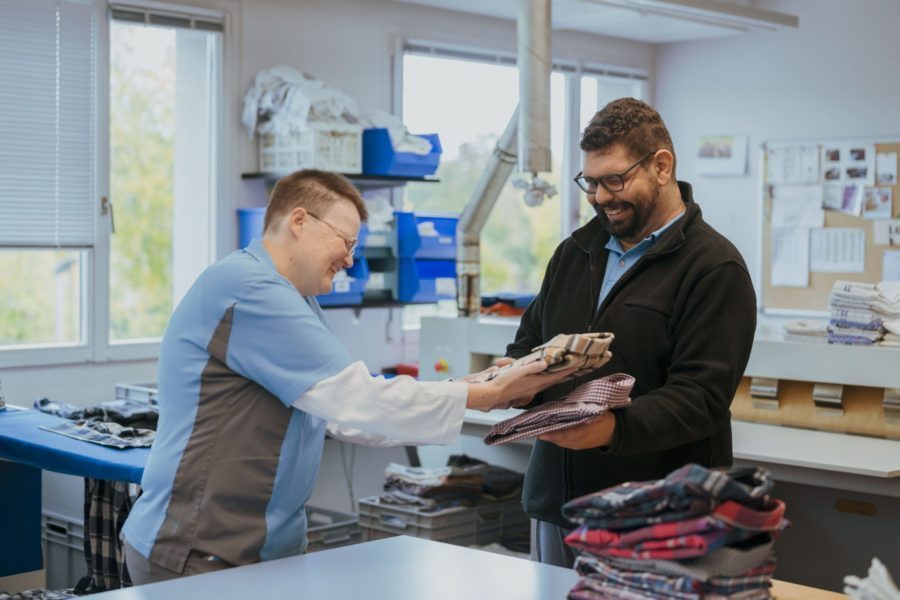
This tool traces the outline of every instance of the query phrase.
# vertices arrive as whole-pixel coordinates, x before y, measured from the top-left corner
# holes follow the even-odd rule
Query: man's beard
[[[650,210],[655,203],[655,199],[647,203],[622,200],[615,201],[604,205],[608,208],[630,208],[631,212],[625,220],[610,221],[605,212],[604,208],[599,205],[594,205],[594,209],[603,228],[612,235],[620,239],[630,240],[639,235],[648,222],[650,215]]]

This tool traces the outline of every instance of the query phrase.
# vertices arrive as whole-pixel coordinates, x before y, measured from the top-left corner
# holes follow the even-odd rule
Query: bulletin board
[[[761,164],[763,207],[761,252],[762,286],[761,302],[764,312],[775,313],[806,313],[827,311],[827,304],[835,280],[845,280],[878,283],[882,276],[884,251],[900,251],[900,245],[878,245],[874,244],[874,220],[825,209],[824,228],[859,228],[865,231],[864,272],[809,272],[808,287],[786,287],[772,285],[773,254],[773,239],[772,217],[774,186],[769,180],[768,157],[770,144],[763,147]],[[897,153],[900,157],[900,140],[900,134],[884,140],[853,139],[852,143],[874,145],[876,153]],[[795,142],[797,146],[819,145],[820,154],[820,172],[824,173],[825,155],[824,149],[839,146],[847,148],[848,140],[815,141]],[[896,176],[893,184],[878,184],[877,179],[874,187],[891,188],[892,196],[891,219],[897,218],[900,213],[900,186]],[[777,146],[787,146],[788,142],[778,142]],[[819,183],[825,183],[824,177]]]

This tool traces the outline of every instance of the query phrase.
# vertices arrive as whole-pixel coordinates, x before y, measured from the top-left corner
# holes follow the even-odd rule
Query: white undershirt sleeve
[[[460,382],[419,382],[408,376],[400,376],[390,379],[372,376],[362,361],[356,361],[337,374],[315,384],[293,402],[294,407],[329,421],[329,433],[340,439],[371,445],[449,444],[457,438],[462,426],[468,390],[467,384]]]

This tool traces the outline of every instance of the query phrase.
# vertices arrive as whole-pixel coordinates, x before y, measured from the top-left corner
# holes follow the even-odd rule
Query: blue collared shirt
[[[611,236],[605,247],[609,252],[604,277],[599,296],[597,308],[601,305],[611,289],[615,284],[647,251],[655,242],[662,233],[678,220],[684,216],[685,210],[677,216],[642,240],[628,251],[624,250],[619,239],[615,236]]]

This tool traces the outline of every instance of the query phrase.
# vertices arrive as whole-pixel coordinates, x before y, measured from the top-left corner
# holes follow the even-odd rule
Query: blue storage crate
[[[456,299],[456,262],[451,260],[421,260],[410,258],[398,258],[398,300],[404,302],[436,302],[440,300]]]
[[[266,208],[237,208],[239,243],[239,248],[246,248],[254,238],[260,240],[262,240],[264,219]]]
[[[429,141],[433,145],[430,153],[423,155],[395,151],[387,129],[383,128],[371,128],[363,131],[363,174],[405,177],[424,177],[434,174],[439,165],[442,148],[438,134],[424,134],[419,136]]]
[[[333,282],[332,292],[318,296],[317,300],[321,306],[350,305],[362,304],[365,287],[369,276],[369,268],[365,257],[355,255],[353,267],[347,270],[347,274],[354,279],[350,281]]]
[[[453,214],[438,214],[403,212],[394,212],[398,238],[398,256],[406,258],[432,259],[439,260],[455,260],[457,249],[457,226],[460,216]],[[435,235],[421,235],[419,227],[424,223],[432,223]]]

